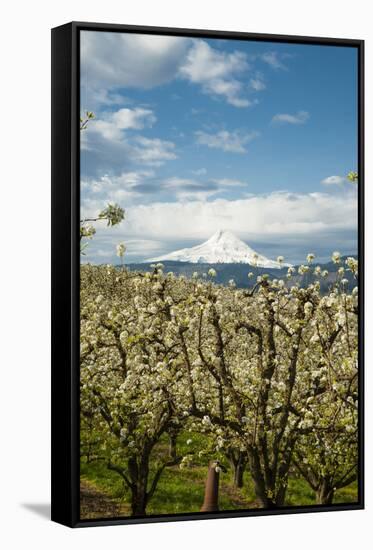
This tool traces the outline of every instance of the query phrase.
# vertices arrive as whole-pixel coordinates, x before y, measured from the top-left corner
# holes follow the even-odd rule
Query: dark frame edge
[[[52,107],[51,118],[52,122],[51,143],[52,168],[51,173],[51,196],[52,218],[51,224],[52,256],[51,276],[52,300],[51,322],[52,326],[51,383],[52,411],[51,434],[51,520],[72,527],[77,523],[75,486],[76,470],[76,405],[73,393],[76,385],[72,347],[74,328],[72,316],[73,306],[74,279],[72,271],[74,264],[72,253],[76,246],[74,234],[72,230],[73,214],[72,206],[74,199],[72,192],[74,185],[73,173],[75,152],[75,132],[72,122],[76,117],[73,111],[74,101],[74,70],[76,57],[73,45],[74,25],[67,24],[52,30],[51,42],[52,80]]]
[[[308,44],[316,44],[351,47],[359,47],[364,41],[360,39],[318,36],[287,35],[264,33],[259,33],[247,31],[240,31],[205,29],[197,29],[178,27],[165,27],[130,24],[102,23],[78,21],[71,21],[65,25],[71,25],[76,31],[85,30],[116,32],[138,33],[145,34],[156,34],[174,36],[181,36],[213,38],[228,38],[232,40],[248,40],[270,42],[282,42]],[[57,29],[62,27],[55,27]]]
[[[358,111],[357,115],[358,125],[357,131],[358,139],[358,186],[358,249],[359,271],[359,306],[358,337],[359,347],[358,351],[359,375],[359,409],[358,413],[359,432],[358,436],[359,440],[358,487],[359,500],[362,509],[365,509],[365,447],[364,443],[365,439],[365,44],[364,40],[360,40],[358,46]]]
[[[73,526],[78,528],[87,527],[97,527],[119,525],[127,525],[187,521],[201,521],[213,519],[224,519],[243,518],[300,514],[351,511],[364,510],[364,505],[360,503],[351,503],[347,504],[334,504],[330,506],[325,505],[313,506],[284,507],[276,510],[264,509],[254,509],[225,511],[208,513],[189,513],[169,515],[156,515],[140,517],[127,517],[109,518],[80,520]]]

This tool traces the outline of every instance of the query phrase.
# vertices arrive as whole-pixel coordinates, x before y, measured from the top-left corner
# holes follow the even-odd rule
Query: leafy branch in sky
[[[107,226],[112,227],[119,224],[123,221],[125,214],[125,210],[115,203],[113,204],[109,203],[98,215],[97,217],[87,218],[80,220],[80,242],[83,238],[92,239],[96,231],[95,227],[91,224],[94,222],[105,220],[107,221]],[[96,118],[94,113],[90,111],[86,111],[84,115],[80,117],[80,131],[86,130],[90,121]],[[81,244],[81,254],[84,255],[84,250],[88,247],[88,242]]]

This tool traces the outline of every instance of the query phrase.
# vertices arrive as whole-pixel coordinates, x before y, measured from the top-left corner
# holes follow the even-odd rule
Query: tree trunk
[[[172,432],[169,435],[169,454],[170,458],[175,459],[176,459],[177,453],[177,446],[176,448],[177,442],[177,434]]]
[[[322,480],[317,489],[316,494],[316,504],[330,505],[333,503],[334,493],[334,489],[331,483],[324,479],[325,480]]]
[[[133,516],[146,516],[146,506],[148,502],[147,488],[148,482],[148,477],[146,473],[145,475],[141,475],[137,481],[136,486],[133,488],[131,498],[131,510]]]
[[[258,498],[259,504],[260,502],[260,507],[266,509],[274,509],[278,508],[278,504],[268,497],[264,495]]]
[[[256,496],[261,508],[270,509],[276,508],[277,506],[273,499],[268,496],[267,492],[268,488],[266,486],[263,476],[260,471],[251,471],[252,479],[254,483],[254,488]]]
[[[231,459],[231,465],[233,472],[233,483],[234,487],[238,488],[242,488],[243,486],[243,478],[246,466],[246,462],[243,457],[241,453],[240,452],[238,460],[235,460]]]
[[[150,454],[148,452],[144,452],[138,463],[134,457],[129,458],[129,470],[132,484],[131,489],[131,506],[132,516],[142,516],[146,515],[147,495],[147,490],[149,470],[149,458]]]
[[[247,462],[247,458],[246,453],[240,451],[234,452],[236,451],[231,451],[227,453],[233,473],[232,482],[235,488],[243,488],[243,478]]]
[[[132,516],[142,516],[146,515],[146,511],[147,499],[146,490],[143,485],[139,484],[132,492],[131,502],[131,506]]]
[[[242,488],[243,486],[243,477],[245,469],[245,464],[241,462],[240,462],[235,466],[234,471],[234,478],[233,482],[235,487],[238,488]]]
[[[276,497],[276,507],[279,507],[284,505],[286,493],[287,491],[287,482],[285,486],[284,484],[277,492]]]
[[[261,508],[270,509],[275,509],[283,506],[285,498],[287,486],[284,486],[276,493],[274,484],[270,483],[265,478],[261,470],[258,456],[255,454],[251,457],[250,464],[250,472],[254,484],[254,488],[257,500],[259,503]]]

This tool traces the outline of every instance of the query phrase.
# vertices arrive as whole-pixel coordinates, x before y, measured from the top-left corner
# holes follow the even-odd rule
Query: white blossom
[[[332,255],[332,261],[336,264],[340,263],[341,257],[341,256],[340,252],[336,251],[334,251]]]
[[[121,258],[123,258],[124,254],[125,254],[126,248],[123,242],[121,243],[120,243],[116,246],[117,256]]]
[[[209,426],[211,425],[211,421],[209,416],[207,415],[205,415],[202,420],[202,424],[205,426]]]

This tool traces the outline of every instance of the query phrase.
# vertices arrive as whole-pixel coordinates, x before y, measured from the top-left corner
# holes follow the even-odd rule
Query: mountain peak
[[[205,263],[209,264],[228,263],[243,263],[258,267],[269,268],[280,268],[290,265],[281,263],[269,259],[264,256],[257,253],[249,246],[230,231],[219,229],[208,240],[201,244],[190,248],[181,249],[166,255],[155,258],[149,259],[148,262],[169,261],[176,261],[192,263]]]

